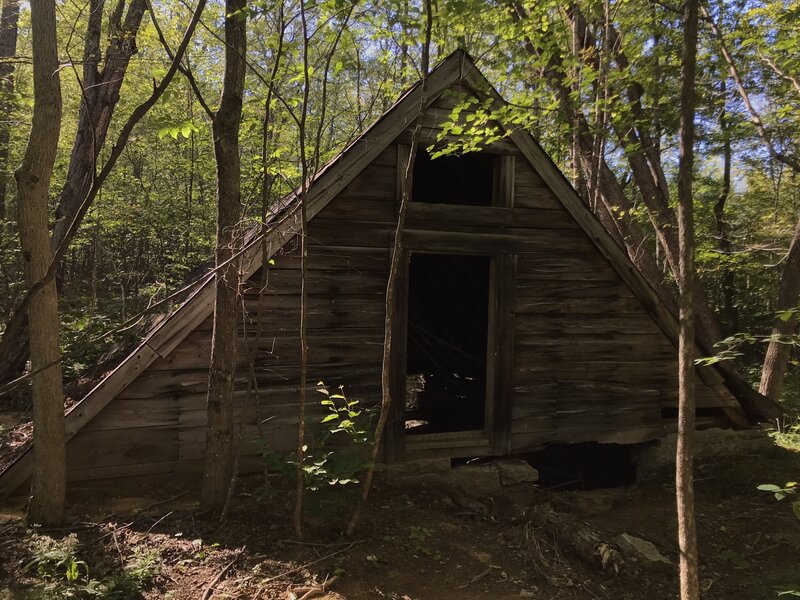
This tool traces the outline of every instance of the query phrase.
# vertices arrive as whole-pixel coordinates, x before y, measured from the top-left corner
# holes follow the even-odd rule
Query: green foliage
[[[796,494],[798,489],[798,482],[787,482],[783,487],[773,484],[762,484],[757,487],[758,490],[773,493],[776,500],[782,500],[788,496]]]
[[[758,490],[773,494],[776,500],[780,501],[788,497],[794,497],[800,489],[798,482],[790,481],[781,486],[774,484],[762,484],[757,487]],[[795,516],[800,520],[800,500],[796,500],[791,503],[792,510]]]
[[[81,578],[81,569],[88,580],[88,567],[85,562],[78,560],[75,556],[77,551],[78,541],[77,536],[72,534],[60,540],[55,539],[50,536],[32,533],[28,542],[28,549],[33,558],[23,569],[27,570],[35,566],[39,576],[47,582],[64,583],[62,582],[75,583]]]
[[[320,421],[320,426],[314,432],[312,445],[305,445],[301,468],[304,474],[304,483],[307,489],[316,491],[324,487],[348,485],[358,483],[360,475],[369,467],[369,449],[372,445],[371,412],[363,409],[357,399],[350,399],[345,395],[344,387],[340,386],[338,393],[331,393],[323,383],[319,382],[316,389],[322,396],[319,404],[327,414]],[[286,455],[268,450],[262,454],[267,468],[293,481],[296,477],[298,464],[295,452]]]
[[[777,445],[796,452],[800,452],[800,419],[796,419],[788,425],[782,425],[775,431],[771,433],[771,434]]]
[[[162,560],[160,550],[137,546],[125,561],[121,571],[108,573],[99,578],[94,573],[90,573],[89,565],[78,557],[80,546],[77,536],[72,534],[60,539],[34,532],[29,535],[28,548],[31,559],[24,567],[25,572],[34,568],[40,580],[35,587],[43,597],[57,599],[80,598],[101,598],[107,600],[133,600],[141,597],[141,593],[161,571]],[[102,573],[103,569],[98,567],[97,572]]]

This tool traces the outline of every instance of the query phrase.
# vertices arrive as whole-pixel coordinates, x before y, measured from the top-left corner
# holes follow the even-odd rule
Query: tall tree
[[[14,88],[13,81],[14,65],[13,58],[16,52],[19,12],[19,0],[4,0],[0,14],[0,165],[8,165],[11,122],[11,109],[13,105],[12,99]],[[3,166],[3,172],[0,172],[0,221],[6,218],[7,173]]]
[[[718,42],[721,54],[727,66],[731,78],[762,144],[771,159],[789,168],[796,177],[800,175],[800,160],[797,156],[778,147],[775,141],[775,135],[767,126],[759,108],[752,98],[720,27],[704,7],[703,14]],[[778,400],[783,386],[786,368],[790,358],[791,338],[795,331],[798,322],[794,315],[788,319],[774,318],[772,333],[763,364],[759,390],[764,395],[773,400]],[[775,305],[776,312],[792,311],[796,306],[800,292],[800,220],[797,221],[786,256]],[[761,57],[780,78],[791,81],[790,94],[795,96],[796,101],[800,96],[800,85],[796,79],[790,76],[779,67],[776,62],[762,53]]]
[[[54,0],[31,0],[34,97],[33,117],[29,141],[22,164],[15,173],[18,191],[17,200],[18,219],[26,283],[29,289],[44,277],[53,258],[48,236],[48,194],[60,133],[62,108],[57,46]],[[51,280],[33,295],[29,303],[30,335],[32,368],[34,373],[32,380],[34,437],[35,449],[32,479],[32,496],[28,514],[29,522],[50,525],[58,524],[63,518],[66,482],[66,466],[62,374],[60,362],[58,305],[55,282]]]
[[[395,308],[397,304],[398,284],[402,266],[403,254],[401,241],[404,229],[408,205],[411,200],[414,168],[422,126],[423,116],[427,102],[431,39],[433,24],[433,8],[431,0],[425,0],[423,4],[425,17],[424,38],[422,46],[420,70],[422,74],[420,101],[416,124],[413,131],[403,178],[401,182],[401,197],[391,256],[390,268],[386,290],[384,330],[384,343],[381,374],[382,399],[378,421],[375,430],[370,466],[365,476],[360,499],[354,511],[346,531],[347,535],[352,535],[358,526],[361,515],[368,499],[380,450],[382,435],[388,421],[393,402],[401,402],[402,398],[392,398],[392,371],[395,354],[393,335],[395,328]]]
[[[678,205],[679,266],[677,279],[679,291],[679,338],[678,385],[679,399],[678,432],[676,456],[676,498],[678,522],[680,596],[682,600],[697,600],[699,596],[698,558],[694,504],[694,452],[695,418],[694,361],[695,355],[694,242],[693,186],[696,93],[695,86],[699,0],[686,0],[684,7],[684,34],[681,67],[679,128]]]
[[[226,0],[224,33],[225,53],[225,65],[220,104],[212,119],[214,151],[217,168],[217,221],[215,258],[216,268],[216,292],[208,389],[207,408],[206,454],[201,499],[201,509],[218,513],[223,510],[232,475],[233,461],[232,449],[233,401],[236,348],[238,289],[238,263],[234,259],[238,239],[237,232],[241,211],[241,180],[239,146],[239,134],[242,111],[246,62],[246,0]]]
[[[97,176],[96,162],[104,145],[130,61],[137,51],[136,38],[146,7],[146,0],[131,0],[125,13],[126,2],[122,0],[116,3],[109,17],[107,34],[110,41],[101,60],[104,6],[106,0],[90,0],[83,56],[83,76],[80,82],[81,100],[75,139],[64,185],[58,197],[55,224],[50,242],[52,251],[56,253],[60,247],[70,242],[91,201],[88,197]],[[0,340],[0,382],[12,379],[24,369],[29,353],[26,311],[14,310],[11,314]],[[55,274],[60,283],[63,266],[59,258]],[[2,152],[2,133],[0,133],[0,152]],[[6,5],[14,4],[14,0],[7,0]]]

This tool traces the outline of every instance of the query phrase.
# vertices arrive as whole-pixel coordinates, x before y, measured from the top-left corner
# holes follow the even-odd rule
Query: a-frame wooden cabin
[[[419,153],[406,226],[402,234],[403,266],[395,315],[393,379],[397,403],[386,432],[386,459],[504,455],[540,449],[549,444],[581,442],[634,443],[655,439],[674,427],[677,401],[676,321],[542,149],[525,131],[510,131],[507,136],[475,153],[431,161],[424,151]],[[421,85],[416,85],[316,177],[308,192],[309,240],[308,280],[309,384],[344,385],[348,395],[370,405],[379,402],[386,284],[399,202],[398,191],[420,102]],[[209,276],[192,297],[151,331],[142,344],[67,414],[69,483],[74,487],[96,487],[179,478],[198,481],[204,455],[206,390],[213,306],[213,275]],[[236,385],[240,416],[251,374],[248,352],[253,360],[254,394],[248,409],[244,466],[254,464],[263,442],[279,452],[295,448],[299,370],[299,212],[296,199],[288,197],[274,217],[266,242],[252,242],[244,255],[246,313],[242,321]],[[469,96],[503,102],[466,54],[456,51],[431,72],[422,147],[435,141],[453,106]],[[715,368],[696,369],[699,425],[746,426],[748,417]],[[2,494],[18,491],[30,475],[31,451],[25,452],[0,477]],[[309,424],[323,415],[309,392]],[[260,292],[263,265],[269,260],[266,289]]]

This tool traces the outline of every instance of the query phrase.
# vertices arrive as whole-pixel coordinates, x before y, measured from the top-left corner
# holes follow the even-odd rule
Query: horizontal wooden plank
[[[547,335],[560,338],[569,336],[599,334],[648,334],[656,337],[662,333],[658,325],[653,321],[645,316],[638,315],[632,316],[621,314],[611,314],[604,316],[600,313],[572,313],[567,317],[555,318],[551,315],[543,315],[528,313],[519,315],[515,323],[515,331],[522,334],[526,333]]]
[[[402,244],[405,249],[412,251],[461,254],[488,255],[512,252],[516,241],[514,236],[502,234],[492,234],[431,231],[405,229],[403,233]]]
[[[381,271],[358,271],[354,269],[344,270],[315,270],[307,270],[306,277],[306,292],[310,295],[339,297],[354,294],[384,294],[386,289],[388,273]],[[252,279],[243,286],[243,291],[248,301],[255,299],[260,295],[300,295],[301,273],[299,269],[275,269],[267,271],[266,286],[262,286],[263,278]]]
[[[340,193],[348,198],[366,198],[377,201],[382,200],[388,203],[394,204],[394,184],[396,177],[396,164],[377,164],[373,162],[357,175]],[[328,218],[335,213],[336,198],[317,214],[317,218]]]
[[[518,258],[517,277],[517,289],[532,288],[537,289],[543,279],[556,279],[562,282],[569,281],[576,281],[580,282],[593,281],[619,282],[619,276],[599,257],[593,253],[560,253],[552,252],[520,253]]]
[[[453,231],[479,231],[489,229],[498,231],[513,228],[517,229],[519,235],[526,235],[522,228],[541,229],[577,229],[577,224],[564,210],[553,210],[520,208],[464,206],[445,204],[436,204],[411,202],[408,207],[406,227],[410,229]],[[535,235],[534,231],[529,235]]]
[[[580,302],[586,299],[597,299],[612,302],[618,299],[631,299],[636,297],[620,280],[611,278],[603,280],[577,280],[573,278],[566,279],[552,278],[539,279],[537,286],[517,287],[515,297],[522,301],[539,300],[547,302],[574,301]]]
[[[309,272],[315,270],[354,270],[358,272],[365,271],[383,271],[388,272],[390,253],[389,247],[366,247],[357,245],[359,239],[353,238],[344,243],[336,245],[328,244],[323,245],[309,241],[307,249],[308,255],[306,267]],[[292,243],[286,247],[284,252],[275,257],[274,265],[269,266],[269,270],[294,269],[300,269],[300,251],[299,244]],[[260,281],[260,276],[253,276],[253,280]]]
[[[84,483],[91,481],[127,479],[134,477],[151,477],[155,475],[168,475],[176,472],[177,460],[158,462],[140,462],[129,464],[87,468],[80,464],[68,465],[67,476],[69,484]]]
[[[176,426],[178,421],[178,408],[174,398],[161,398],[137,399],[116,398],[82,430],[85,431],[116,430],[125,430],[135,427],[172,428]]]
[[[352,196],[340,194],[320,213],[320,217],[334,219],[338,218],[352,220],[372,222],[393,222],[396,217],[396,206],[393,198],[388,199],[384,193],[371,195],[363,193],[358,196]]]
[[[199,330],[194,332],[168,356],[153,363],[150,370],[176,370],[207,369],[210,364],[211,330]],[[285,354],[287,347],[299,347],[299,339],[295,330],[290,331],[285,335],[264,335],[262,339],[256,339],[254,330],[248,329],[248,336],[244,338],[240,337],[237,343],[237,366],[244,367],[249,366],[248,352],[259,365],[262,360],[273,364]],[[323,344],[333,347],[337,346],[343,350],[351,346],[367,344],[381,346],[384,334],[383,323],[373,327],[332,330],[316,333],[312,330],[309,340],[309,347],[318,348]],[[345,354],[340,354],[339,358],[315,364],[320,365],[337,365],[344,366],[362,365],[366,363],[352,363]],[[297,363],[283,361],[283,365],[289,367]],[[331,358],[326,353],[325,358]]]
[[[176,421],[175,427],[169,428],[135,427],[122,430],[118,429],[102,430],[83,430],[71,440],[67,447],[67,464],[73,464],[84,468],[105,467],[141,463],[164,462],[178,459],[178,430]]]
[[[374,248],[389,248],[396,228],[394,223],[383,223],[340,219],[332,217],[319,217],[309,224],[308,237],[312,243],[325,246],[352,245]]]
[[[635,320],[651,320],[646,313],[639,300],[631,296],[598,298],[579,298],[572,296],[565,290],[565,296],[558,299],[537,297],[536,293],[526,296],[515,297],[514,310],[516,314],[523,318],[529,315],[559,321],[575,315],[590,315],[602,322],[606,317],[615,318],[622,316]]]

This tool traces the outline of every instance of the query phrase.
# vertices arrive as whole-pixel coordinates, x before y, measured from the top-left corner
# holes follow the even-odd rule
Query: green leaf
[[[768,492],[775,492],[782,491],[782,488],[774,484],[762,484],[757,487],[758,490]]]
[[[334,420],[338,420],[339,418],[338,414],[332,414],[323,418],[320,422],[321,423],[325,423],[330,422]]]

